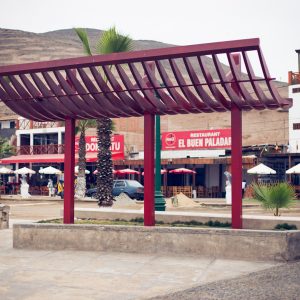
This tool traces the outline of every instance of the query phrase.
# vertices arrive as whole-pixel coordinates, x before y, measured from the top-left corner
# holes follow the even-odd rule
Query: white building
[[[298,54],[299,68],[298,72],[289,72],[289,85],[288,90],[289,94],[289,98],[293,98],[293,106],[289,110],[289,153],[300,153],[300,50],[295,50]]]

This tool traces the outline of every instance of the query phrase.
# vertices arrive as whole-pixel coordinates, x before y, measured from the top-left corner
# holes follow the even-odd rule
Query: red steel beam
[[[75,157],[75,119],[67,119],[65,122],[65,145],[64,168],[64,224],[74,224],[74,179]]]
[[[237,229],[242,229],[242,110],[232,101],[231,108],[231,133],[232,137],[231,154],[232,190],[232,228]],[[232,57],[234,62],[238,68],[239,71],[241,71],[240,56],[239,54],[233,54]],[[239,90],[237,85],[233,82],[232,87],[238,96],[239,94]]]
[[[154,115],[150,114],[144,115],[144,226],[155,226],[155,215],[154,192]]]

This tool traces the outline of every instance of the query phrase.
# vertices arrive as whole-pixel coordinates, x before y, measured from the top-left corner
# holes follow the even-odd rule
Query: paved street
[[[299,282],[300,278],[300,262],[294,262],[270,268],[262,271],[256,272],[230,280],[223,280],[191,288],[186,290],[157,297],[150,299],[153,300],[220,300],[218,299],[227,300],[295,300],[300,299],[300,286]]]

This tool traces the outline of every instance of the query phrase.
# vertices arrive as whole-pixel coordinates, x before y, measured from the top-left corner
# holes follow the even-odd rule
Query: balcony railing
[[[23,120],[17,120],[16,125],[16,129],[24,130],[42,128],[53,128],[60,127],[64,126],[62,122],[43,122],[33,121],[25,119],[21,119]]]
[[[291,85],[300,84],[300,73],[298,72],[294,72],[290,71],[288,74],[288,81],[289,85]]]
[[[16,147],[16,155],[28,155],[47,154],[64,154],[64,144],[48,144],[50,145],[46,145],[24,146]]]

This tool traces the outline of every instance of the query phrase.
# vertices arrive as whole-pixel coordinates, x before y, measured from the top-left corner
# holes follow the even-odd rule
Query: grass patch
[[[259,201],[253,198],[243,198],[242,203],[245,204],[261,204]]]
[[[184,222],[180,221],[176,221],[171,223],[165,223],[162,221],[156,221],[155,224],[159,226],[172,227],[206,227],[231,228],[231,223],[227,222],[224,223],[219,221],[209,221],[204,223],[193,220]],[[79,219],[75,220],[75,224],[81,224],[104,225],[117,225],[138,226],[143,225],[145,219],[141,218],[134,218],[129,221],[122,219],[108,220],[86,219]],[[60,224],[64,223],[62,219],[54,219],[50,220],[42,220],[36,223],[43,223]]]

